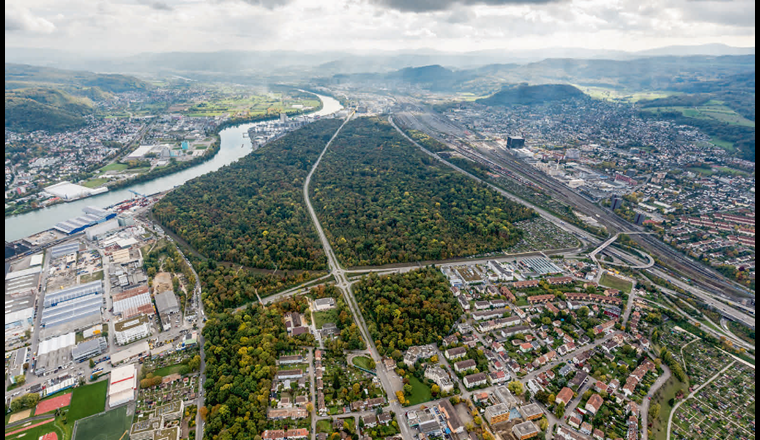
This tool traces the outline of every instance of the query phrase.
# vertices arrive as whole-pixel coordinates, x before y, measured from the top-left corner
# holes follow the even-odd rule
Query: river
[[[216,170],[227,164],[231,163],[251,152],[251,143],[249,138],[242,135],[254,124],[250,123],[224,129],[220,133],[221,149],[211,160],[185,170],[149,181],[71,202],[54,205],[46,208],[11,217],[5,219],[5,241],[13,241],[51,228],[58,222],[83,215],[82,209],[86,206],[95,206],[103,208],[132,197],[130,189],[142,194],[148,195],[167,190],[194,178]],[[329,115],[342,109],[342,105],[334,98],[317,94],[323,105],[322,109],[310,115],[323,116]],[[245,148],[241,148],[241,144],[245,144]]]

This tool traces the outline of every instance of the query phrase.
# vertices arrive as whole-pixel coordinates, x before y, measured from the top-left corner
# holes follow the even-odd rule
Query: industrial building
[[[63,181],[48,187],[44,188],[45,192],[55,197],[58,197],[66,201],[71,201],[108,191],[107,187],[102,187],[93,189],[79,185],[67,181]]]
[[[91,282],[74,286],[56,292],[45,294],[44,307],[49,307],[54,306],[60,303],[88,295],[93,294],[103,294],[103,285],[101,280],[97,280]]]
[[[80,362],[98,355],[106,351],[107,349],[107,340],[103,337],[100,337],[84,341],[77,345],[72,351],[72,357],[75,362]]]
[[[81,232],[90,227],[97,224],[102,223],[115,217],[117,213],[115,213],[98,208],[90,206],[83,208],[85,215],[57,223],[53,228],[57,230],[69,235],[75,234]]]
[[[111,354],[111,364],[115,366],[123,362],[126,362],[134,359],[140,357],[149,353],[150,347],[147,341],[143,341],[132,345],[123,350]]]
[[[156,307],[161,318],[165,330],[170,327],[171,314],[179,313],[179,305],[173,292],[169,290],[170,291],[165,291],[155,295]]]
[[[88,240],[93,241],[98,237],[106,233],[119,228],[119,223],[117,219],[111,219],[101,223],[93,226],[85,230],[85,234]]]
[[[125,366],[113,369],[111,372],[109,383],[108,402],[109,409],[117,406],[128,402],[134,400],[137,387],[136,368],[134,364],[130,364]]]
[[[46,340],[40,342],[37,353],[36,365],[34,370],[36,375],[39,376],[52,372],[59,368],[63,368],[72,362],[70,357],[71,349],[75,344],[76,337],[74,331],[66,334]]]
[[[151,316],[155,314],[150,296],[147,286],[141,286],[112,295],[113,305],[113,313],[120,315],[124,320],[141,314],[146,314]]]
[[[540,275],[544,275],[552,273],[560,273],[563,271],[548,259],[543,257],[533,257],[529,258],[521,259],[520,264],[526,267],[532,271]]]
[[[21,310],[6,314],[5,315],[5,325],[6,341],[8,341],[9,331],[12,336],[26,331],[33,325],[34,309],[32,306]]]
[[[507,148],[517,148],[515,149],[523,148],[525,144],[525,141],[523,137],[512,136],[508,136],[507,141]]]
[[[56,259],[65,256],[71,255],[75,255],[79,250],[81,244],[77,241],[73,241],[52,247],[50,250],[50,255],[52,259]]]

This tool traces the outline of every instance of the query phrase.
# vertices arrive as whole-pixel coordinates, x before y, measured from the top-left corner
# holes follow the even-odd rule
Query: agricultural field
[[[316,108],[321,104],[317,96],[295,92],[295,94],[269,93],[259,95],[222,90],[210,93],[208,99],[186,107],[182,112],[191,117],[229,115],[252,116],[267,114],[277,114],[281,112],[299,110],[307,108]]]

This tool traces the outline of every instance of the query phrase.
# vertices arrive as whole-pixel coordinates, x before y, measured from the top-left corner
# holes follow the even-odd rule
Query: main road
[[[307,176],[304,183],[303,192],[306,205],[319,236],[329,263],[330,271],[334,278],[336,286],[340,289],[356,319],[357,323],[374,361],[377,366],[376,371],[382,385],[388,396],[391,411],[394,412],[404,440],[413,440],[413,435],[403,420],[404,411],[395,396],[395,390],[391,383],[387,373],[382,366],[381,358],[368,330],[360,310],[351,291],[351,285],[346,276],[346,272],[339,263],[323,230],[311,203],[309,195],[309,187],[311,179],[332,142],[338,135],[344,126],[350,121],[354,114],[352,112],[328,142]]]

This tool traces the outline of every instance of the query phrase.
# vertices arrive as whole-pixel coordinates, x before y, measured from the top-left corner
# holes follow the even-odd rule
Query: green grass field
[[[330,420],[318,420],[316,423],[317,432],[320,433],[328,433],[332,432],[331,425],[329,421]]]
[[[352,363],[355,365],[368,370],[374,369],[370,367],[370,360],[368,357],[362,356],[357,356],[352,359]]]
[[[672,408],[667,402],[676,395],[677,390],[681,389],[688,390],[688,384],[678,381],[676,378],[671,376],[671,377],[653,397],[650,406],[656,403],[661,405],[659,415],[654,419],[649,419],[652,423],[652,438],[655,440],[666,440],[667,436],[667,421]]]
[[[600,280],[600,284],[611,288],[619,290],[622,292],[629,292],[632,286],[631,282],[612,276],[607,273],[602,275]]]
[[[105,380],[92,384],[75,388],[73,394],[67,417],[70,424],[73,424],[74,421],[101,412],[105,409],[106,394],[108,382]]]
[[[173,364],[175,365],[171,365],[155,370],[153,373],[154,375],[159,376],[165,377],[166,376],[177,373],[178,374],[180,370],[184,365],[182,364]]]
[[[331,310],[316,312],[312,312],[312,317],[314,321],[315,325],[317,329],[321,329],[325,323],[331,322],[336,323],[338,322],[337,309],[331,309]]]
[[[128,168],[128,164],[119,163],[115,162],[105,166],[99,170],[99,172],[114,171],[122,171]]]
[[[413,388],[410,396],[406,397],[410,405],[414,405],[426,402],[432,400],[432,394],[430,389],[425,384],[421,382],[415,377],[411,375],[409,383]]]
[[[76,439],[81,440],[119,440],[130,427],[132,420],[132,416],[127,416],[127,405],[107,412],[101,415],[96,416],[80,421],[77,426]]]
[[[94,178],[86,181],[82,183],[82,187],[83,186],[90,188],[96,188],[101,186],[109,180],[105,178]]]

